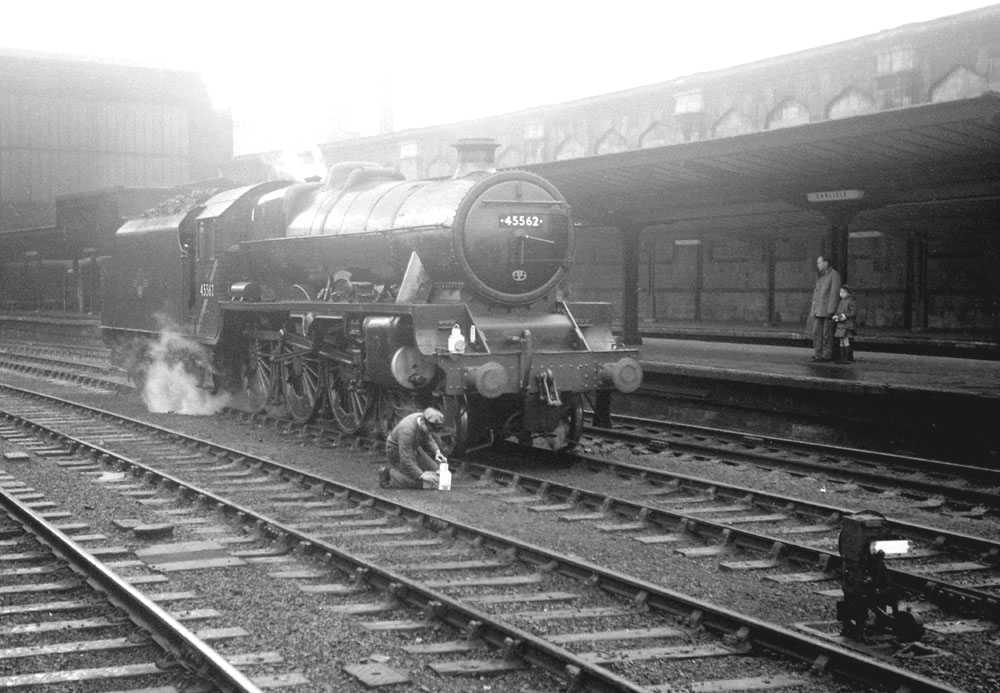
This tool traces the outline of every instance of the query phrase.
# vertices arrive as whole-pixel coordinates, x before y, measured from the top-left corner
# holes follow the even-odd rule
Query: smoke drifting
[[[288,150],[282,151],[278,157],[270,162],[272,174],[276,180],[290,179],[301,181],[312,179],[322,180],[327,174],[327,167],[321,150],[315,144],[296,151]]]
[[[201,345],[185,337],[169,326],[164,326],[156,343],[150,345],[143,360],[145,365],[142,381],[142,399],[151,413],[174,413],[188,415],[213,415],[229,403],[230,395],[226,393],[212,394],[202,381],[210,376],[213,370],[210,356]]]

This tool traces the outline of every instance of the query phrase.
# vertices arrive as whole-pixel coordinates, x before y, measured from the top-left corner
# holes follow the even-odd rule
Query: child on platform
[[[832,319],[836,324],[834,337],[839,340],[840,352],[840,361],[849,363],[854,361],[852,342],[855,333],[856,301],[847,284],[841,286],[839,293],[840,299]]]

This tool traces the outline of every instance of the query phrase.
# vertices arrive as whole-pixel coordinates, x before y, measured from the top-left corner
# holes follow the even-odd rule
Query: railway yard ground
[[[105,366],[100,344],[51,329],[30,341],[22,326],[0,334],[0,490],[22,500],[162,607],[260,689],[466,691],[630,690],[635,691],[1000,691],[1000,465],[990,420],[1000,399],[998,362],[862,353],[854,366],[811,365],[806,350],[648,339],[643,352],[647,383],[633,398],[614,402],[617,416],[610,428],[589,428],[573,456],[501,445],[455,461],[453,488],[447,493],[379,489],[375,469],[381,460],[376,442],[337,434],[329,429],[231,409],[211,417],[152,414],[120,375]],[[162,691],[190,688],[191,657],[151,652],[149,641],[124,632],[120,618],[105,624],[91,599],[77,607],[80,569],[65,568],[13,534],[12,521],[0,519],[0,683],[15,690]],[[842,637],[834,609],[840,590],[836,534],[840,517],[863,508],[884,513],[917,550],[889,566],[906,591],[905,602],[927,627],[920,642],[902,645],[878,637],[861,644]],[[128,669],[129,636],[161,670]],[[99,666],[82,662],[83,652],[106,652]],[[36,391],[77,405],[56,402],[21,391]]]

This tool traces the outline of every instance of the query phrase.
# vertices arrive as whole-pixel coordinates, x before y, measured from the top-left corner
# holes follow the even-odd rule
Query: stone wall
[[[509,167],[738,135],[928,103],[972,97],[1000,87],[1000,7],[991,7],[737,67],[675,79],[667,82],[581,100],[476,120],[320,145],[329,164],[350,160],[370,160],[399,167],[408,178],[448,176],[457,161],[451,145],[460,137],[494,137],[499,143],[498,166]]]

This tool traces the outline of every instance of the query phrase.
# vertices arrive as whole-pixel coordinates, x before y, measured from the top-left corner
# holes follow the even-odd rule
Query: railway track
[[[893,666],[866,653],[847,650],[827,640],[743,616],[713,604],[579,560],[463,524],[296,469],[191,438],[178,455],[163,454],[168,440],[181,441],[177,434],[137,422],[113,423],[111,415],[104,415],[100,428],[122,427],[118,445],[155,450],[158,470],[83,440],[94,421],[74,413],[67,405],[42,404],[18,406],[31,414],[21,421],[39,431],[58,425],[62,432],[46,431],[71,449],[128,467],[163,489],[183,489],[184,494],[224,509],[282,543],[316,554],[353,580],[319,584],[316,589],[353,595],[362,584],[392,598],[358,603],[357,612],[381,613],[406,605],[442,619],[501,649],[501,662],[452,662],[452,667],[480,670],[531,663],[594,690],[673,690],[672,676],[716,687],[735,684],[706,681],[706,659],[738,661],[728,667],[756,673],[748,687],[782,676],[787,684],[813,690],[822,682],[802,677],[810,666],[890,689],[951,690],[948,686]],[[467,640],[428,644],[435,653],[457,654],[470,647]],[[279,498],[242,505],[237,498],[243,490],[257,500],[262,487]],[[479,489],[490,495],[492,480]],[[72,427],[83,427],[85,434],[73,435]]]
[[[40,343],[36,340],[21,340],[5,338],[3,342],[3,351],[15,354],[37,355],[51,357],[72,358],[73,362],[87,361],[99,364],[107,364],[111,353],[109,349],[103,346],[67,343],[60,343],[48,341]]]
[[[581,447],[599,450],[610,441],[625,443],[643,453],[664,453],[680,460],[716,460],[724,464],[750,464],[766,472],[773,470],[820,477],[834,487],[849,489],[853,486],[878,493],[901,493],[916,501],[912,506],[932,513],[960,513],[972,516],[1000,515],[1000,470],[870,450],[863,450],[667,421],[615,415],[612,428],[585,426]],[[131,388],[123,372],[84,361],[69,361],[54,357],[74,352],[72,346],[56,346],[52,359],[27,352],[28,347],[22,345],[13,350],[0,349],[0,367],[42,377],[63,378],[86,385],[116,391]]]
[[[113,392],[132,389],[125,374],[119,370],[95,359],[91,361],[66,360],[66,352],[57,349],[52,356],[40,355],[46,351],[41,349],[36,353],[25,353],[27,348],[13,349],[6,347],[0,348],[0,367],[16,372],[39,377],[64,380],[91,387],[108,390]]]
[[[566,522],[596,522],[600,531],[615,532],[645,544],[664,544],[682,555],[698,557],[720,556],[726,570],[784,571],[770,576],[776,582],[823,582],[836,578],[842,565],[835,546],[841,517],[860,510],[822,504],[638,465],[579,455],[557,456],[534,448],[529,452],[511,446],[485,456],[503,458],[504,468],[479,461],[464,461],[462,469],[477,478],[496,482],[497,493],[538,512],[566,513],[560,517]],[[890,563],[890,576],[910,592],[940,605],[944,609],[1000,621],[1000,542],[889,518],[888,524],[897,535],[913,542],[908,557]],[[512,455],[530,459],[532,468],[542,470],[537,477],[524,473],[525,466],[510,462]],[[591,471],[591,486],[601,490],[588,490],[580,485],[581,471]],[[726,560],[741,552],[753,554],[750,560]],[[961,575],[960,582],[942,578],[948,574]],[[806,572],[787,572],[797,566],[811,569]]]
[[[767,472],[777,469],[819,478],[832,487],[841,484],[851,491],[851,484],[873,492],[894,495],[901,493],[915,500],[908,507],[933,513],[953,510],[969,517],[985,517],[989,508],[1000,508],[1000,471],[866,450],[848,449],[796,440],[755,436],[735,431],[631,417],[614,416],[621,423],[613,429],[590,426],[584,428],[592,437],[583,441],[580,447],[597,446],[608,438],[639,446],[642,453],[670,452],[674,458],[716,461],[729,466],[749,465]],[[576,459],[587,467],[604,467],[618,476],[656,479],[654,483],[683,484],[691,490],[715,492],[725,486],[713,481],[675,474],[589,455],[565,455],[558,459],[560,464]],[[907,536],[939,547],[943,541],[990,560],[997,554],[994,546],[967,542],[957,536],[942,535],[939,530],[906,523],[897,527]],[[838,517],[849,510],[820,504],[803,504],[799,501],[772,494],[769,498],[765,495],[753,502],[788,507],[800,503],[806,517]],[[886,473],[864,473],[863,468],[879,464],[899,466],[903,472],[925,477],[917,468],[927,466],[938,480],[934,482],[890,476]],[[59,366],[76,365],[56,360],[43,365],[41,375],[79,381],[81,376],[58,370]],[[87,384],[112,390],[129,388],[115,372],[112,378],[83,377]],[[945,498],[953,487],[945,483],[955,477],[964,481],[955,491],[967,495],[958,508],[951,506]],[[733,499],[760,492],[747,488],[733,488],[724,495]],[[334,438],[340,438],[340,432],[333,428],[313,427]],[[981,503],[970,509],[967,501],[973,498]],[[924,489],[938,491],[933,497],[923,493]],[[863,469],[839,472],[845,466]],[[873,477],[881,480],[881,485],[872,484]],[[239,417],[240,410],[228,410]],[[920,484],[916,491],[911,482]]]
[[[33,491],[0,471],[0,617],[0,690],[68,691],[97,686],[96,691],[114,683],[144,687],[170,685],[183,690],[199,683],[214,690],[233,692],[259,692],[259,688],[180,622],[208,616],[190,611],[169,613],[157,603],[172,603],[184,597],[166,592],[150,600],[93,556],[98,549],[85,550],[56,525],[30,506],[45,506]],[[71,532],[74,523],[63,523],[63,528]]]
[[[797,440],[755,435],[743,432],[628,416],[612,416],[612,428],[586,426],[583,446],[599,449],[608,441],[623,442],[644,452],[663,453],[682,459],[711,459],[732,464],[751,464],[766,472],[776,469],[822,477],[832,485],[853,485],[877,492],[902,492],[918,501],[926,510],[983,514],[1000,514],[1000,470],[996,469],[876,451],[846,448]]]

